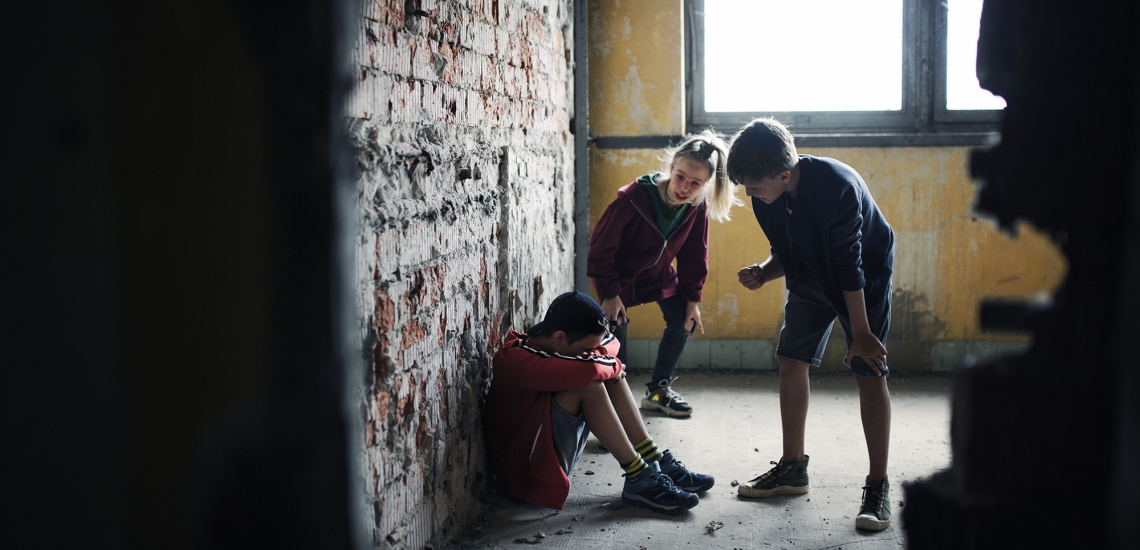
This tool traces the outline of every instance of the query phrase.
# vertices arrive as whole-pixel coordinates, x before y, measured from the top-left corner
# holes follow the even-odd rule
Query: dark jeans
[[[652,389],[657,387],[662,380],[670,380],[690,336],[690,332],[685,329],[687,303],[681,296],[676,295],[657,302],[667,323],[660,343],[651,381],[646,385]],[[625,365],[627,356],[626,348],[628,321],[627,323],[619,325],[611,331],[621,344],[618,354],[618,359]]]

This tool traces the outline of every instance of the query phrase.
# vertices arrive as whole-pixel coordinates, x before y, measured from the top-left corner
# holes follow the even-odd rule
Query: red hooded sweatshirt
[[[571,484],[559,463],[552,435],[552,392],[579,389],[593,382],[616,378],[624,367],[615,357],[619,347],[617,339],[610,335],[587,357],[573,357],[541,351],[528,345],[526,334],[510,331],[502,347],[493,359],[492,383],[486,399],[485,416],[486,441],[493,471],[508,494],[548,508],[562,510]]]
[[[618,190],[617,197],[605,210],[589,238],[587,270],[601,301],[619,295],[626,308],[657,301],[679,294],[688,302],[700,302],[702,289],[708,274],[708,210],[705,202],[690,207],[666,239],[657,226],[650,191],[636,180]],[[673,267],[673,259],[677,259],[677,269]]]

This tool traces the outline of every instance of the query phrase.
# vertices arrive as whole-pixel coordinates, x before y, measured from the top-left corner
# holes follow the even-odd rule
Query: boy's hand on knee
[[[869,331],[865,333],[857,333],[853,335],[852,342],[844,363],[850,366],[852,358],[856,356],[861,357],[880,377],[883,373],[883,368],[888,350],[884,346],[874,334]]]
[[[758,289],[764,284],[763,277],[763,270],[759,264],[755,264],[739,269],[738,274],[739,282],[749,290],[754,290]]]

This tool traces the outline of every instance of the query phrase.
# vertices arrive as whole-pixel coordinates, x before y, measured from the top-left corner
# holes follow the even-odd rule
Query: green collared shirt
[[[659,173],[652,173],[641,177],[638,181],[649,192],[654,209],[654,216],[658,228],[664,236],[668,237],[675,228],[678,221],[682,219],[690,206],[687,202],[676,209],[669,207],[661,197],[657,180],[663,176]]]

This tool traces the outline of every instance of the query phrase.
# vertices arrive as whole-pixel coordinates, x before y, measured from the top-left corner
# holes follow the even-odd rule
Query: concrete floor
[[[685,374],[673,385],[696,410],[689,419],[670,418],[658,413],[642,411],[651,435],[662,448],[670,448],[691,470],[716,476],[717,486],[702,496],[701,504],[680,516],[663,516],[645,509],[619,506],[623,479],[616,460],[599,448],[593,436],[571,476],[571,491],[565,509],[559,513],[502,495],[497,498],[486,521],[452,543],[456,547],[479,548],[522,545],[525,537],[538,547],[607,549],[718,548],[873,549],[902,548],[906,545],[899,520],[903,484],[949,466],[949,377],[895,377],[890,380],[893,415],[889,478],[894,506],[891,527],[879,533],[854,529],[868,457],[861,428],[857,390],[849,375],[812,376],[812,394],[807,427],[806,450],[810,457],[811,492],[805,495],[754,499],[738,498],[733,482],[744,482],[768,470],[781,453],[778,383],[776,374]],[[645,375],[629,377],[636,394],[649,377]]]

